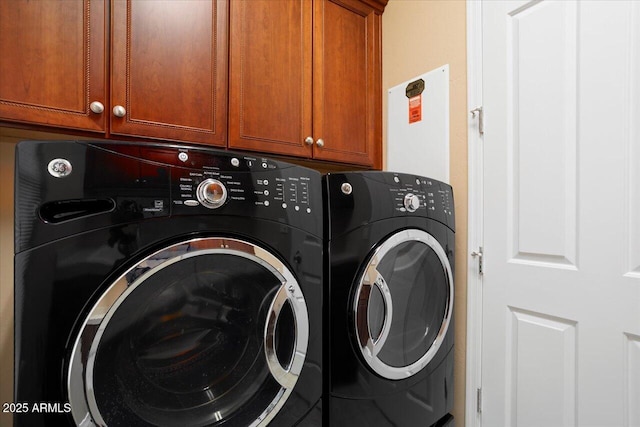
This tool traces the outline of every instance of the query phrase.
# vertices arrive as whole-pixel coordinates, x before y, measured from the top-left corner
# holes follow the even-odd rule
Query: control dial
[[[222,206],[225,202],[227,198],[227,190],[223,183],[215,179],[209,178],[200,183],[197,188],[196,195],[199,202],[204,206],[210,209],[216,209]]]
[[[415,212],[420,206],[420,200],[418,196],[414,194],[410,193],[404,197],[404,206],[408,212]]]

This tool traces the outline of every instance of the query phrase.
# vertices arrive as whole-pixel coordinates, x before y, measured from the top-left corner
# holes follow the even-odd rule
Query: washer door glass
[[[389,379],[402,379],[412,376],[426,366],[435,355],[443,340],[450,322],[453,302],[453,282],[451,269],[445,251],[435,238],[422,230],[411,229],[398,232],[387,239],[374,250],[359,281],[354,300],[355,330],[364,359],[377,374]]]
[[[272,255],[255,245],[232,239],[198,239],[172,246],[157,253],[141,262],[114,283],[93,308],[74,347],[69,376],[70,403],[77,425],[124,425],[203,426],[221,424],[228,426],[265,425],[272,419],[287,399],[302,368],[308,340],[307,310],[300,288],[287,268]]]

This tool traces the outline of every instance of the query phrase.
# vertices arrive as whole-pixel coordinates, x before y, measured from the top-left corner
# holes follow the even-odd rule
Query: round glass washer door
[[[426,232],[418,229],[406,229],[393,234],[374,249],[358,282],[353,303],[354,325],[359,348],[365,361],[374,372],[386,379],[397,380],[408,378],[422,370],[433,358],[442,344],[450,323],[453,306],[453,277],[449,261],[443,248],[435,238]]]
[[[307,307],[298,283],[285,265],[265,249],[240,239],[204,238],[185,241],[165,248],[142,260],[115,281],[94,305],[81,328],[72,351],[67,380],[72,414],[77,426],[216,426],[263,426],[268,424],[283,406],[295,385],[305,360],[309,331]]]

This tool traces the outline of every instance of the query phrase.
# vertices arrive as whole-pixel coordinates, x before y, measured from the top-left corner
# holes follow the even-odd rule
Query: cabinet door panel
[[[227,0],[183,0],[179,1],[161,0],[148,1],[140,0],[114,0],[112,4],[113,19],[112,28],[112,106],[121,105],[127,110],[123,118],[117,117],[110,112],[112,133],[188,141],[218,145],[226,145],[227,9]]]
[[[310,158],[312,147],[304,143],[306,137],[311,136],[311,97],[312,61],[311,57],[312,7],[310,0],[297,1],[283,0],[239,0],[231,3],[231,41],[229,131],[229,147]]]
[[[379,51],[380,35],[380,15],[366,4],[348,0],[322,0],[316,2],[315,11],[314,68],[314,99],[313,120],[314,137],[323,139],[324,146],[314,146],[314,157],[318,159],[380,167],[381,143],[381,99],[380,55]]]
[[[20,0],[0,1],[0,119],[68,128],[105,132],[105,113],[92,113],[89,105],[95,101],[106,104],[105,27],[105,4],[103,0],[65,1],[43,0],[38,1]]]

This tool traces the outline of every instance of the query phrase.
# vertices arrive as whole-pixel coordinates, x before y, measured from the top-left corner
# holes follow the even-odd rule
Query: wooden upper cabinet
[[[236,0],[231,2],[229,133],[229,147],[381,168],[381,65],[380,42],[381,14],[387,0],[304,0],[300,1],[268,0]]]
[[[381,168],[382,162],[381,51],[380,41],[381,13],[367,3],[356,0],[323,0],[315,2],[314,13],[314,71],[313,110],[314,158],[319,159]]]
[[[380,168],[382,164],[381,63],[381,15],[388,0],[0,0],[0,120],[103,133],[108,137],[126,136],[200,143],[252,151]]]
[[[293,1],[273,0],[236,0],[231,2],[230,21],[230,62],[229,147],[302,157],[311,157],[312,145],[304,142],[307,137],[312,139],[312,0]]]
[[[105,4],[104,0],[58,1],[2,0],[0,4],[0,119],[66,128],[104,132],[106,125],[105,114],[92,112],[90,106],[94,102],[94,109],[107,105],[106,80],[106,51]]]
[[[227,32],[228,2],[224,0],[203,1],[199,0],[159,0],[149,1],[113,0],[111,4],[112,10],[112,44],[110,129],[112,134],[139,136],[210,144],[222,146],[226,145],[227,111]]]

